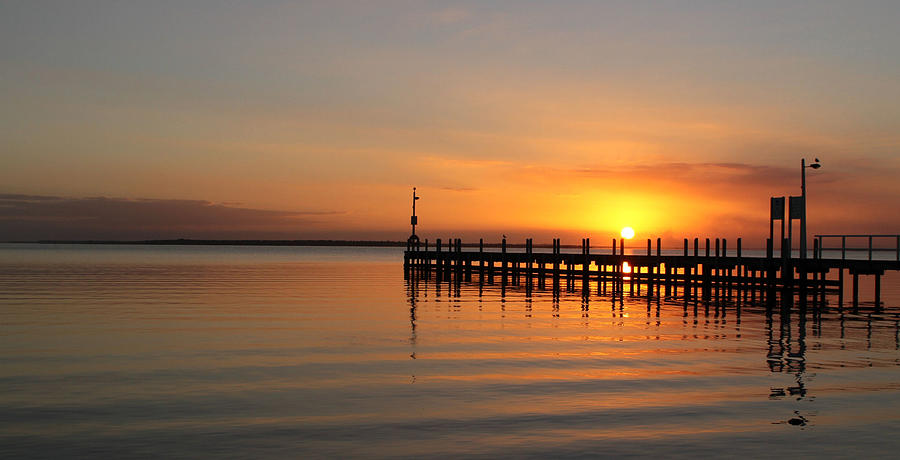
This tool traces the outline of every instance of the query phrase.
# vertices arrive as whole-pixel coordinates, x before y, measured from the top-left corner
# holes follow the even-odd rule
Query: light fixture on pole
[[[806,183],[805,172],[806,168],[818,169],[822,166],[819,162],[818,158],[814,158],[815,162],[807,166],[805,158],[801,160],[801,180],[802,212],[802,216],[800,220],[800,232],[801,236],[800,247],[800,258],[805,259],[807,255],[807,244],[806,221],[807,214],[806,213]]]
[[[416,201],[421,198],[416,194],[416,187],[413,187],[412,208],[412,215],[410,220],[412,231],[411,237],[417,237],[416,234],[417,217],[416,214]]]

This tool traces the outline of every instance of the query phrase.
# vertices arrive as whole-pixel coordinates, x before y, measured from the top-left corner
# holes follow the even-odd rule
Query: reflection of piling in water
[[[863,315],[847,312],[842,308],[834,309],[831,315],[822,316],[820,308],[808,309],[804,302],[782,308],[746,309],[750,315],[764,315],[767,346],[765,362],[771,372],[789,372],[797,375],[797,385],[784,388],[771,388],[770,397],[805,396],[803,377],[807,369],[808,350],[847,349],[861,349],[870,350],[874,347],[896,350],[900,348],[900,320],[895,311],[873,312]],[[677,321],[690,328],[693,319],[693,328],[718,329],[720,324],[724,327],[726,314],[735,314],[736,321],[731,321],[735,334],[713,334],[704,338],[726,340],[741,336],[741,307],[729,308],[726,304],[698,302],[685,296],[665,300],[658,297],[646,296],[646,326],[650,326],[653,318],[657,327],[667,321]],[[407,294],[410,311],[410,343],[415,344],[417,337],[418,301],[428,301],[430,291],[435,298],[447,297],[457,299],[466,295],[455,282],[446,287],[442,282],[431,283],[420,277],[412,277],[407,282]],[[618,319],[617,326],[623,327],[626,305],[639,306],[640,302],[628,301],[618,296],[610,299],[612,316]],[[561,290],[554,290],[538,302],[550,299],[553,318],[560,318]],[[501,294],[500,309],[505,312],[504,296],[507,288],[499,286],[487,289],[479,283],[477,291],[472,290],[471,295],[478,298],[478,310],[481,311],[482,290],[493,289]],[[855,365],[862,367],[891,364],[883,360],[869,358],[870,353],[857,355],[863,361]],[[591,308],[590,294],[581,294],[581,317],[587,319]],[[532,298],[525,298],[524,316],[532,318]],[[822,341],[823,329],[834,336]],[[672,314],[661,316],[661,309],[667,309]],[[809,337],[816,339],[815,345],[806,343]],[[838,362],[842,368],[848,363],[842,359]],[[458,308],[459,303],[455,302],[449,308]]]
[[[811,259],[795,259],[791,257],[789,240],[784,240],[776,259],[772,240],[767,240],[765,257],[749,257],[742,253],[741,239],[737,239],[735,247],[730,254],[727,240],[717,238],[714,243],[706,237],[704,255],[700,255],[699,238],[693,240],[693,254],[689,254],[689,240],[684,238],[682,254],[662,254],[661,240],[657,239],[654,254],[652,240],[647,239],[646,254],[625,254],[624,240],[612,240],[611,253],[592,253],[589,238],[582,239],[581,253],[563,252],[560,239],[554,238],[549,252],[535,252],[532,238],[526,240],[522,251],[513,251],[504,237],[498,250],[486,251],[483,239],[479,241],[477,251],[463,251],[462,239],[448,239],[446,248],[441,239],[436,239],[433,251],[426,239],[422,245],[418,240],[409,242],[404,257],[405,277],[430,279],[432,275],[439,281],[471,282],[475,273],[479,284],[492,284],[498,268],[502,287],[525,285],[529,293],[532,288],[545,289],[547,279],[551,279],[553,290],[559,290],[564,281],[566,290],[573,291],[579,283],[583,293],[590,293],[591,283],[596,283],[597,294],[624,295],[627,282],[629,295],[676,296],[703,300],[734,301],[764,299],[768,306],[774,307],[779,296],[783,302],[791,303],[795,292],[804,304],[811,296],[813,302],[824,304],[826,293],[836,294],[842,303],[844,270],[852,277],[852,299],[854,307],[859,305],[859,275],[874,275],[874,304],[880,306],[881,277],[886,270],[900,270],[900,261],[882,260],[823,259],[817,242]],[[827,276],[836,271],[837,278]]]

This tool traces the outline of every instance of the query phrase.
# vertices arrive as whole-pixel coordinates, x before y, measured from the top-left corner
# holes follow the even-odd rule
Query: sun
[[[635,236],[635,232],[633,228],[628,226],[625,226],[621,231],[621,236],[626,239],[630,239],[634,237]]]

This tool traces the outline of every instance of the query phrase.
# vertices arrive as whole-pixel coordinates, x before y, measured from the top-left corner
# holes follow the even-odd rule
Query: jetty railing
[[[895,253],[895,260],[900,261],[900,235],[894,234],[836,234],[824,235],[814,235],[815,240],[818,244],[819,251],[841,251],[841,259],[847,259],[847,251],[867,251],[869,260],[873,260],[873,253],[878,251]],[[825,247],[824,242],[825,238],[831,239],[840,239],[840,247]],[[863,247],[853,247],[847,245],[848,239],[851,239],[851,243],[860,239],[867,241],[867,245]],[[873,244],[878,240],[885,241],[886,244],[893,244],[894,247],[880,247]]]

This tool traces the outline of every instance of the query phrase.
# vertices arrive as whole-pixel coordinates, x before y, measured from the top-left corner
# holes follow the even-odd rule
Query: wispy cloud
[[[203,238],[249,238],[278,235],[289,235],[344,213],[330,210],[286,211],[245,208],[199,200],[93,197],[77,198],[12,194],[0,194],[0,240],[86,239]]]

